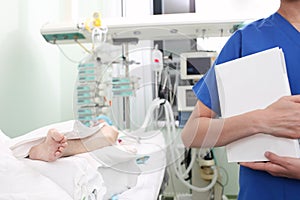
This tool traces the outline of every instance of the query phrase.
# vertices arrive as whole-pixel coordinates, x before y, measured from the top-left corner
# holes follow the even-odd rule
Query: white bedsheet
[[[163,134],[160,130],[155,131],[150,131],[146,134],[154,136],[149,139],[140,141],[140,143],[130,140],[129,141],[121,135],[120,139],[123,139],[123,145],[118,145],[106,147],[87,154],[97,161],[98,171],[102,174],[105,186],[107,187],[107,192],[103,200],[111,199],[112,196],[120,200],[156,200],[163,180],[165,170],[166,162],[165,142]],[[144,163],[137,164],[137,159],[142,159],[146,158]],[[127,151],[128,148],[132,149],[136,149],[136,153],[131,153],[131,151]]]
[[[139,157],[149,156],[149,160],[146,160],[144,164],[139,164],[139,167],[142,173],[138,177],[136,185],[130,189],[118,195],[118,200],[157,200],[162,182],[164,177],[165,169],[167,163],[166,158],[166,146],[163,134],[160,130],[156,131],[152,131],[152,133],[148,133],[148,135],[153,135],[153,137],[149,139],[145,140],[141,140],[140,144],[136,145]]]
[[[73,130],[75,121],[71,121],[63,122],[46,126],[9,141],[10,147],[13,151],[13,155],[19,158],[18,162],[21,162],[35,172],[39,174],[57,187],[56,190],[61,190],[72,199],[78,199],[96,189],[97,193],[97,200],[104,200],[108,199],[113,195],[117,195],[118,199],[123,200],[133,200],[137,199],[150,200],[156,200],[158,195],[163,178],[165,165],[165,142],[161,131],[155,131],[149,134],[154,136],[147,140],[142,140],[140,144],[133,143],[126,146],[119,145],[106,147],[93,152],[78,155],[67,158],[62,158],[57,161],[52,163],[48,163],[40,161],[34,161],[22,158],[27,155],[30,148],[34,145],[40,143],[47,133],[50,128],[54,128],[61,132],[69,132]],[[136,159],[148,156],[144,164],[137,164]],[[126,150],[127,147],[137,149],[137,154]],[[66,200],[69,198],[61,198]]]
[[[7,145],[8,138],[3,137],[4,134],[0,130],[0,160],[1,158],[0,167],[0,200],[37,200],[44,199],[49,200],[58,199],[72,200],[71,196],[56,184],[46,177],[35,171],[21,161],[15,158],[10,150]],[[48,192],[52,190],[54,192]]]
[[[79,200],[88,199],[89,196],[98,197],[93,199],[102,200],[106,191],[101,174],[96,170],[92,168],[86,157],[79,157],[75,156],[71,157],[63,158],[51,163],[21,158],[17,159],[7,144],[13,144],[13,141],[0,131],[0,157],[1,161],[0,166],[0,199],[19,200],[23,199],[34,200],[39,200],[43,199],[50,200],[56,199],[73,200]],[[32,136],[34,134],[28,134],[28,136]]]
[[[49,179],[55,183],[72,197],[72,199],[85,199],[83,198],[93,194],[97,194],[97,200],[102,200],[106,190],[101,174],[96,170],[91,167],[87,162],[85,158],[73,156],[71,157],[62,158],[56,161],[51,163],[34,160],[26,159],[21,159],[25,164]]]

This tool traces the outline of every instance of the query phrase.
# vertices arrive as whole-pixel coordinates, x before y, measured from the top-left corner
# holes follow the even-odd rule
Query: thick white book
[[[265,108],[283,96],[291,95],[286,68],[283,50],[277,47],[227,62],[215,66],[216,77],[220,102],[221,116],[223,118],[234,116],[257,109],[261,109]],[[268,161],[264,155],[265,151],[270,151],[282,156],[299,157],[300,153],[298,140],[272,136],[267,134],[260,133],[238,140],[226,146],[227,156],[228,162],[241,162],[264,161]]]

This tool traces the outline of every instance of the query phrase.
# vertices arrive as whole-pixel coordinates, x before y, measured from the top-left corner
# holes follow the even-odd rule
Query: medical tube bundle
[[[127,98],[135,97],[139,84],[138,85],[139,77],[129,75],[128,63],[126,64],[122,56],[120,56],[120,48],[117,48],[112,45],[105,43],[101,44],[85,57],[78,65],[78,75],[75,95],[76,118],[85,125],[89,127],[94,125],[100,117],[106,116],[106,118],[111,119],[116,123],[123,123],[121,122],[117,122],[112,105],[122,105]],[[124,121],[129,119],[127,117]],[[117,111],[121,113],[121,110]]]
[[[76,100],[77,114],[78,120],[87,126],[92,126],[95,121],[99,115],[109,115],[112,102],[110,94],[107,89],[111,86],[109,79],[111,74],[107,65],[101,62],[101,59],[95,54],[87,56],[78,66],[78,74],[76,92]]]
[[[100,13],[95,12],[92,18],[78,24],[78,28],[83,32],[89,33],[92,43],[92,50],[88,50],[84,48],[88,54],[80,63],[78,66],[78,75],[76,91],[75,103],[77,119],[85,125],[89,127],[94,125],[100,118],[104,116],[108,119],[112,117],[112,111],[111,107],[113,103],[113,98],[117,101],[122,101],[122,98],[127,98],[135,95],[135,92],[138,85],[137,83],[138,79],[135,77],[130,77],[128,71],[128,63],[122,58],[125,56],[119,56],[120,50],[118,47],[118,57],[114,54],[114,50],[106,41],[107,28],[100,18]],[[83,45],[77,41],[78,44],[83,47]]]

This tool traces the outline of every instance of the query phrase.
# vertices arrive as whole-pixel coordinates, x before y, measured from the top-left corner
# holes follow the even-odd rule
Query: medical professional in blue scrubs
[[[239,139],[259,133],[263,133],[281,137],[300,139],[300,24],[300,0],[281,0],[279,10],[267,18],[256,21],[236,31],[230,38],[224,46],[214,64],[219,64],[231,60],[245,56],[271,48],[276,47],[282,48],[285,55],[287,69],[292,95],[283,97],[278,100],[264,109],[255,110],[236,116],[223,119],[217,118],[220,114],[220,110],[214,68],[213,66],[204,77],[196,83],[193,89],[198,100],[192,113],[182,132],[182,139],[186,147],[206,147],[223,146]],[[270,152],[266,152],[265,155],[271,162],[241,163],[239,181],[240,190],[238,196],[238,200],[291,200],[300,199],[300,158],[281,157]]]

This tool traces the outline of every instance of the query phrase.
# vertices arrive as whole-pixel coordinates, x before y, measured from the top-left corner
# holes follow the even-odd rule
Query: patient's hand
[[[29,158],[35,160],[40,160],[50,162],[54,161],[61,157],[62,157],[64,152],[67,147],[67,138],[56,130],[51,128],[48,132],[47,136],[44,141],[40,144],[36,146],[32,147],[29,153]]]

